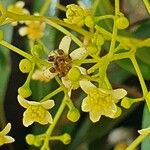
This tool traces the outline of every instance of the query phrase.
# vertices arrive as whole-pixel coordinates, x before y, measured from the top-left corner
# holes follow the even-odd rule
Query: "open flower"
[[[25,36],[27,35],[29,39],[33,40],[37,40],[43,37],[45,28],[46,26],[45,22],[37,21],[27,21],[25,22],[26,26],[22,27],[19,29],[19,33],[21,36]],[[35,16],[38,16],[38,14],[35,14]]]
[[[49,54],[48,59],[48,60],[52,65],[52,67],[47,69],[44,71],[44,75],[45,75],[47,79],[51,80],[53,78],[57,75],[60,77],[65,77],[69,71],[72,67],[72,61],[77,59],[81,59],[85,54],[86,53],[86,49],[83,47],[76,49],[69,54],[69,50],[71,42],[71,38],[68,36],[64,36],[59,45],[59,49],[55,51],[53,51]]]
[[[19,95],[18,96],[18,100],[21,106],[25,108],[26,108],[26,110],[23,115],[23,122],[24,126],[28,127],[30,125],[34,122],[37,122],[44,125],[50,123],[54,122],[53,121],[52,117],[48,110],[49,109],[50,109],[54,106],[54,102],[53,100],[49,100],[42,102],[29,101],[25,99]]]
[[[10,136],[5,135],[8,134],[11,128],[11,124],[9,122],[4,129],[0,132],[0,146],[3,146],[1,145],[11,143],[15,141],[14,138],[13,138]]]
[[[29,13],[29,11],[27,9],[23,8],[25,6],[25,2],[21,1],[17,1],[15,4],[11,5],[8,6],[7,10],[10,12],[21,15],[28,15]],[[14,26],[18,25],[17,24],[16,20],[15,22],[12,22],[13,27]],[[21,20],[20,23],[23,23]]]
[[[67,7],[66,15],[66,19],[64,19],[65,22],[69,24],[74,24],[79,26],[83,26],[84,25],[85,17],[88,16],[88,12],[87,10],[82,8],[82,7],[79,6],[74,4],[69,4],[71,5],[67,5],[66,9]]]
[[[87,81],[83,80],[85,81],[80,81],[80,86],[84,92],[85,92],[89,95],[87,97],[83,99],[82,106],[82,110],[85,112],[89,112],[89,116],[92,121],[95,122],[99,121],[99,120],[102,115],[112,118],[114,118],[117,111],[117,108],[116,103],[121,99],[127,94],[126,90],[123,89],[107,90],[99,88],[98,88],[93,84],[89,81]]]

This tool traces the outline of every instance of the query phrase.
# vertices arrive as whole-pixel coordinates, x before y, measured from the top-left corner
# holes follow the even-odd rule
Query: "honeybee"
[[[58,49],[54,54],[55,55],[49,55],[48,57],[48,61],[53,63],[53,66],[48,70],[52,73],[58,73],[59,77],[63,77],[67,75],[67,74],[71,68],[71,64],[72,60],[70,56],[70,55],[65,54],[63,50],[62,49]]]

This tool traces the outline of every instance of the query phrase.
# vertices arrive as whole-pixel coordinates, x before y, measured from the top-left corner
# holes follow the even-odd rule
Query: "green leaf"
[[[113,64],[110,64],[108,71],[108,77],[111,83],[115,85],[117,85],[121,84],[131,76],[131,73],[125,70],[121,67],[115,63],[111,63]]]
[[[143,21],[142,23],[134,33],[134,36],[141,38],[150,38],[150,20],[145,20],[147,21]]]
[[[4,99],[7,87],[9,77],[11,68],[10,59],[10,57],[9,50],[1,46],[0,47],[0,126],[3,126],[3,128],[6,124],[6,122],[4,110],[4,100],[6,99]],[[7,40],[5,41],[11,42],[11,41],[13,30],[12,26],[8,25],[6,26],[0,27],[0,31],[1,29],[4,33],[4,40]],[[15,1],[13,0],[6,0],[8,1],[3,1],[3,3],[5,6],[5,7],[9,5]]]
[[[147,64],[138,59],[137,58],[138,63],[144,78],[147,80],[150,80],[150,65]],[[124,59],[126,60],[117,61],[117,64],[126,70],[135,75],[136,75],[135,71],[132,64],[131,65],[131,61],[128,59]]]
[[[142,127],[143,128],[145,128],[150,127],[150,113],[148,109],[146,103],[145,105],[143,114]],[[149,136],[145,138],[141,145],[141,150],[148,150],[150,147],[150,134]]]

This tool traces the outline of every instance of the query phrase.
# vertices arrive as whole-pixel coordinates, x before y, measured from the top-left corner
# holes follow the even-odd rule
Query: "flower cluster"
[[[25,58],[20,61],[19,66],[20,71],[26,74],[27,78],[25,82],[18,90],[18,101],[21,106],[26,109],[23,115],[23,124],[26,128],[34,123],[38,123],[41,125],[49,125],[46,132],[38,135],[28,134],[26,137],[27,144],[41,147],[41,150],[49,150],[49,141],[54,140],[59,140],[65,144],[69,144],[71,140],[71,136],[67,133],[61,135],[53,136],[53,131],[61,115],[65,109],[68,111],[66,116],[69,121],[74,122],[78,121],[83,112],[89,112],[89,119],[94,123],[99,121],[102,116],[108,117],[114,119],[117,117],[121,116],[121,106],[128,109],[133,103],[141,101],[145,99],[149,109],[150,109],[150,93],[147,89],[141,72],[135,57],[136,51],[139,48],[146,46],[150,47],[149,43],[149,39],[144,40],[118,35],[118,30],[123,30],[129,27],[129,21],[119,9],[119,2],[118,0],[114,2],[116,11],[114,15],[95,16],[97,5],[95,1],[94,7],[90,9],[74,4],[67,5],[66,7],[57,4],[57,7],[66,11],[66,18],[62,19],[54,18],[44,15],[44,14],[48,8],[49,1],[45,2],[38,14],[30,15],[30,13],[25,7],[24,9],[25,3],[23,1],[19,1],[12,5],[8,6],[6,11],[0,2],[2,16],[0,18],[0,23],[11,23],[16,26],[18,22],[26,24],[19,29],[19,35],[28,37],[30,51],[27,52],[16,47],[10,44],[3,39],[3,35],[0,35],[1,39],[0,44],[19,54]],[[122,60],[127,58],[130,59],[134,67],[140,82],[142,88],[143,96],[139,98],[131,98],[127,97],[127,91],[122,88],[114,89],[109,79],[112,75],[108,73],[108,69],[112,61]],[[58,49],[50,50],[45,43],[44,36],[47,32],[46,25],[49,25],[65,34],[61,40]],[[32,81],[30,80],[35,80],[46,83],[45,86],[53,84],[55,89],[51,88],[52,91],[39,100],[30,101],[30,96],[34,96],[34,90],[35,86],[31,87]],[[9,123],[0,133],[0,146],[4,144],[14,142],[13,138],[6,135],[10,130],[11,124]],[[112,19],[114,25],[109,28],[113,28],[112,33],[107,30],[99,24],[104,24],[100,20]],[[82,96],[80,108],[78,102],[74,101],[74,91],[78,91],[78,96]],[[55,96],[61,93],[59,100],[60,107],[55,107]],[[149,134],[149,128],[138,131],[142,135]],[[55,108],[54,113],[49,113],[53,107]],[[46,88],[41,89],[44,94]],[[70,44],[73,40],[74,45]],[[67,30],[65,27],[69,28],[71,30]],[[84,96],[85,93],[88,96]]]

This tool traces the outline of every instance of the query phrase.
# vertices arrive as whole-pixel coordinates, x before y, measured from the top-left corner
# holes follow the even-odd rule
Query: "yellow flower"
[[[19,95],[18,96],[18,100],[21,106],[25,108],[26,108],[26,110],[23,115],[23,122],[24,126],[28,127],[30,125],[34,122],[37,122],[44,125],[50,123],[54,122],[53,121],[52,117],[48,110],[49,109],[50,109],[54,106],[54,102],[53,100],[49,100],[42,102],[29,101],[25,99]]]
[[[17,1],[15,4],[8,6],[7,10],[10,12],[21,15],[28,15],[29,13],[29,11],[27,9],[23,8],[25,6],[25,2],[21,1]],[[14,26],[18,25],[17,24],[16,20],[15,22],[12,22],[13,27]],[[24,22],[19,22],[22,23]]]
[[[67,7],[66,16],[67,18],[63,20],[67,23],[70,24],[75,24],[79,26],[83,26],[84,24],[84,22],[87,15],[88,17],[88,12],[87,10],[82,8],[82,7],[79,6],[74,4],[69,4],[71,5],[67,5],[66,9]]]
[[[99,88],[98,88],[93,84],[89,81],[87,81],[83,80],[85,81],[80,81],[80,86],[84,92],[85,92],[89,95],[87,97],[83,99],[82,106],[82,110],[85,112],[89,112],[89,116],[92,121],[95,122],[99,121],[99,120],[102,115],[112,118],[114,118],[116,113],[117,113],[117,108],[116,103],[121,99],[127,94],[126,90],[123,89],[107,90]]]
[[[27,21],[25,22],[26,26],[22,27],[19,29],[19,33],[21,36],[25,36],[27,35],[29,39],[33,40],[37,40],[43,37],[45,28],[46,26],[45,22],[35,21]],[[37,15],[39,14],[34,14]]]
[[[11,128],[11,124],[9,122],[4,129],[0,132],[0,146],[2,146],[4,144],[11,143],[15,141],[14,138],[10,137],[12,136],[8,136],[5,134],[9,133],[9,132]]]

